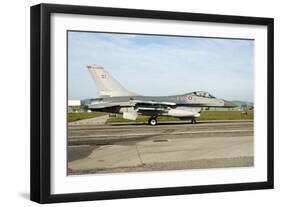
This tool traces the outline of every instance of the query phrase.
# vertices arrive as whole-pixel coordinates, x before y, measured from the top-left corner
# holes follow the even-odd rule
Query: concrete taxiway
[[[109,117],[109,115],[102,115],[104,116],[93,117],[95,118],[84,119],[72,122],[69,123],[69,126],[82,125],[104,125],[108,119]]]
[[[152,126],[140,124],[116,124],[111,126],[107,125],[93,126],[95,125],[72,125],[68,127],[68,174],[75,174],[121,172],[163,170],[195,169],[233,167],[246,167],[253,166],[253,121],[214,121],[212,122],[199,122],[198,124],[174,123],[161,123],[156,126]]]

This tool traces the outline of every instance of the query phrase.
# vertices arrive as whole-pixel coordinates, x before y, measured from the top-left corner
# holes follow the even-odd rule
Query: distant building
[[[79,100],[68,100],[68,112],[79,112],[83,111],[81,107],[81,101]]]
[[[205,107],[204,106],[203,111],[242,111],[241,107],[237,106],[239,107],[230,108],[216,107]]]
[[[215,107],[203,107],[202,111],[242,111],[240,112],[247,111],[253,111],[254,109],[254,104],[250,102],[237,101],[233,101],[231,102],[237,105],[237,107],[231,108]]]

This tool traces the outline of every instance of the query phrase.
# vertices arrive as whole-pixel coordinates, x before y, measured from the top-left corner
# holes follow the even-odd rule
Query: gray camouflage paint
[[[88,65],[87,67],[96,84],[101,97],[102,98],[84,100],[83,102],[86,108],[95,111],[101,111],[113,113],[123,113],[123,117],[130,119],[130,114],[132,115],[132,119],[136,118],[135,114],[141,114],[155,117],[160,116],[174,116],[183,118],[184,117],[196,117],[200,116],[201,107],[235,107],[235,105],[222,99],[218,99],[206,92],[202,91],[193,92],[181,95],[167,96],[141,96],[127,90],[107,72],[106,72],[102,66],[97,65],[93,65]]]

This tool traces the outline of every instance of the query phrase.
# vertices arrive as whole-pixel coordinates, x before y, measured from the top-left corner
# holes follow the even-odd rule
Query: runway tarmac
[[[78,174],[119,172],[173,170],[236,167],[246,167],[253,166],[253,121],[213,121],[211,122],[200,122],[197,124],[187,124],[182,122],[170,123],[163,123],[156,126],[152,126],[141,124],[128,124],[102,125],[98,126],[90,125],[77,125],[68,127],[68,175]]]

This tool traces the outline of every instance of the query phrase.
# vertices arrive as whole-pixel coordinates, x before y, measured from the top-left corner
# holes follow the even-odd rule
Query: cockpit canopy
[[[209,93],[204,91],[195,91],[197,92],[192,92],[192,95],[195,95],[200,97],[211,98],[216,98]]]

